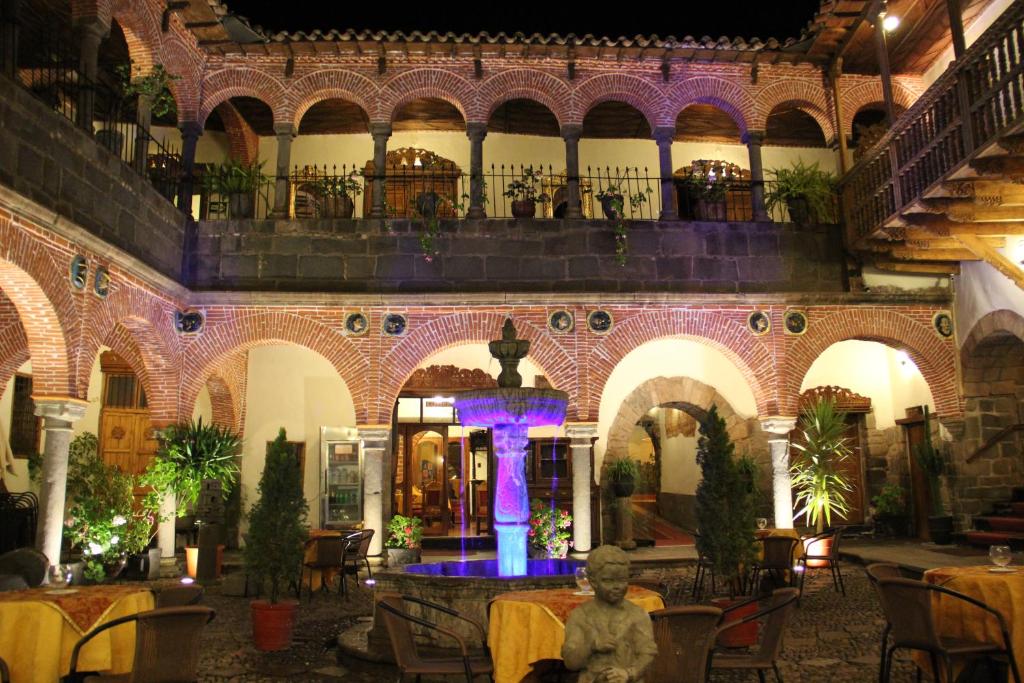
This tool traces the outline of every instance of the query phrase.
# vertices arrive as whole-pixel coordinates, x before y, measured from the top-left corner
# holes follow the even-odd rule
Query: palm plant
[[[792,484],[796,494],[795,502],[799,509],[795,516],[804,516],[808,524],[815,526],[818,533],[823,532],[825,524],[830,525],[833,511],[844,519],[850,508],[845,495],[853,490],[841,470],[841,465],[851,454],[846,433],[845,413],[836,411],[834,401],[830,399],[821,399],[803,410],[799,421],[800,437],[793,445],[800,453],[791,466]]]

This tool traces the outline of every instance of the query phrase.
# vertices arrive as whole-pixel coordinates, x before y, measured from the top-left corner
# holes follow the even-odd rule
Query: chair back
[[[762,613],[766,618],[763,625],[759,648],[756,657],[764,661],[776,662],[781,653],[784,633],[786,625],[796,607],[799,596],[799,588],[782,588],[773,591],[768,605]]]
[[[382,618],[389,637],[395,661],[400,671],[418,667],[422,660],[418,652],[412,628],[413,621],[410,615],[404,610],[404,602],[401,595],[393,593],[381,593],[375,606]]]
[[[308,541],[314,548],[313,558],[304,562],[307,567],[336,567],[342,565],[342,560],[348,540],[341,536],[320,536],[312,538]]]
[[[758,541],[762,544],[764,551],[764,558],[760,564],[762,568],[771,569],[788,569],[792,567],[793,563],[794,550],[799,542],[797,538],[776,536],[763,538]]]
[[[360,560],[366,559],[369,551],[370,544],[374,534],[374,529],[364,529],[359,532],[358,541],[356,548],[356,558]]]
[[[865,571],[870,581],[876,588],[879,581],[885,579],[904,578],[901,570],[899,566],[891,563],[874,563],[865,567]]]
[[[656,641],[658,646],[658,653],[645,675],[645,679],[651,681],[672,681],[676,683],[702,683],[706,680],[709,654],[715,643],[717,626],[722,618],[722,610],[714,607],[697,606],[667,608],[650,613]]]
[[[196,585],[186,585],[167,588],[159,591],[156,595],[156,608],[162,608],[198,605],[202,600],[204,593],[204,587]]]
[[[942,646],[935,625],[932,609],[931,585],[920,581],[902,578],[879,579],[877,586],[883,611],[891,628],[890,632],[895,644],[905,647],[933,651],[940,650]]]
[[[134,662],[130,680],[133,683],[182,683],[195,681],[198,677],[198,665],[203,628],[215,615],[214,609],[202,606],[164,608],[138,614],[136,618],[136,642]]]

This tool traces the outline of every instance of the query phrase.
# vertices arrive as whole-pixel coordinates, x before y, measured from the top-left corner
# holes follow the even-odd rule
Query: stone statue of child
[[[616,546],[604,545],[592,551],[588,558],[587,571],[597,599],[585,603],[571,612],[566,624],[562,655],[565,665],[571,670],[582,670],[578,683],[634,683],[643,680],[643,674],[658,652],[650,618],[644,609],[626,600],[625,596],[628,588],[629,560],[625,552]]]

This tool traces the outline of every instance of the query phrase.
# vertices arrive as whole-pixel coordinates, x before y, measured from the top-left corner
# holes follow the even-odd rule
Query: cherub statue
[[[597,599],[585,603],[571,612],[566,624],[562,655],[565,665],[571,670],[582,670],[578,683],[634,683],[643,680],[643,674],[658,652],[650,618],[643,608],[624,599],[628,588],[629,558],[623,550],[615,546],[603,545],[592,551],[588,557],[587,571]]]

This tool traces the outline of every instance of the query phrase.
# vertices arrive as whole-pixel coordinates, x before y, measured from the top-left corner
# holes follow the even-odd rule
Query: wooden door
[[[847,493],[846,498],[849,510],[844,521],[845,524],[863,524],[865,516],[864,511],[865,493],[863,471],[863,451],[861,441],[861,424],[864,416],[857,414],[847,414],[847,428],[846,435],[851,453],[849,457],[840,464],[839,471],[849,483],[852,490]]]
[[[922,540],[930,541],[928,518],[931,510],[930,489],[928,478],[913,455],[915,447],[924,440],[924,421],[899,421],[904,425],[907,448],[906,455],[908,459],[911,483],[911,498],[913,506],[913,519],[917,537]]]
[[[402,450],[395,455],[402,459],[402,476],[400,482],[396,481],[395,504],[406,515],[423,518],[425,535],[446,535],[450,528],[451,520],[447,481],[447,425],[406,424],[400,426],[401,435],[395,442]]]
[[[104,352],[101,356],[101,369],[103,373],[102,405],[99,423],[99,451],[102,459],[129,474],[139,474],[144,471],[157,451],[158,445],[151,423],[145,394],[140,383],[124,361],[111,352]]]

